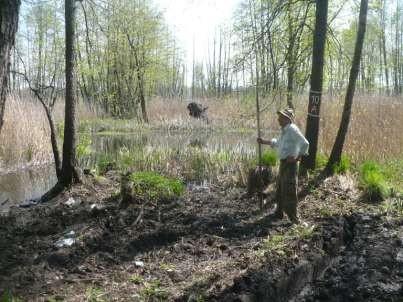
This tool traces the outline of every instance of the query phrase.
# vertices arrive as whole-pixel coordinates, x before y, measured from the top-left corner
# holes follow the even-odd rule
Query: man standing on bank
[[[309,146],[309,143],[303,135],[298,127],[294,122],[294,113],[292,109],[287,108],[277,112],[279,125],[281,126],[281,134],[278,139],[274,138],[270,140],[265,140],[261,138],[257,138],[257,142],[261,144],[266,144],[277,149],[278,155],[280,159],[280,165],[275,198],[277,205],[276,211],[273,215],[275,219],[283,219],[283,212],[285,212],[292,223],[298,224],[297,207],[298,166],[298,163],[303,155],[307,155]]]

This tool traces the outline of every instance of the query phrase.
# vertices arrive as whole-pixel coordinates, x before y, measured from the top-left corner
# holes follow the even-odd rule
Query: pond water
[[[209,152],[229,151],[235,153],[248,157],[253,157],[256,153],[256,136],[255,132],[225,132],[203,131],[193,132],[175,131],[148,131],[141,133],[136,133],[112,135],[100,135],[102,134],[89,135],[90,147],[91,152],[80,159],[80,166],[83,168],[94,168],[98,159],[102,156],[107,156],[112,159],[117,157],[121,149],[130,150],[134,148],[141,148],[148,149],[152,148],[178,150],[182,150],[188,146],[193,146]],[[54,170],[53,163],[46,166],[31,168],[27,168],[14,172],[6,174],[0,174],[0,210],[3,211],[8,209],[12,205],[28,200],[39,198],[56,183],[56,176]]]

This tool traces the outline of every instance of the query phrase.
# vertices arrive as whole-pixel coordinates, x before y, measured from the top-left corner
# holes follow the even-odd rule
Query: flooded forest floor
[[[272,208],[269,195],[267,208],[263,212],[259,210],[257,198],[246,198],[245,189],[222,185],[189,188],[184,197],[167,203],[139,205],[134,203],[125,209],[119,207],[119,175],[111,170],[102,180],[87,175],[84,183],[73,187],[53,201],[26,209],[15,208],[6,216],[0,216],[0,293],[7,292],[24,301],[297,301],[403,301],[403,217],[389,215],[378,205],[365,204],[352,179],[347,176],[337,176],[327,179],[318,188],[308,190],[308,185],[302,184],[299,208],[302,223],[293,227],[287,220],[275,221],[270,215]]]

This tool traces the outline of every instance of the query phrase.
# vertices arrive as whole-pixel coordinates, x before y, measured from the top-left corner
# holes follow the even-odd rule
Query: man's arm
[[[275,147],[276,147],[278,142],[276,138],[274,138],[270,140],[265,140],[261,138],[258,137],[257,140],[258,143],[261,144],[268,145],[274,148]]]

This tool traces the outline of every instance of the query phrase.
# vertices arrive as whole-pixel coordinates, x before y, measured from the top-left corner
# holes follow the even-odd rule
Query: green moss
[[[176,198],[181,196],[185,190],[185,186],[180,180],[163,176],[155,172],[135,172],[130,175],[130,179],[133,183],[133,194],[142,199],[149,200],[163,200]]]

